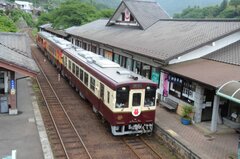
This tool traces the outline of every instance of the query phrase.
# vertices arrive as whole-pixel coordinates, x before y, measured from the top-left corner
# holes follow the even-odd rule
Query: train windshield
[[[116,108],[126,108],[128,107],[129,99],[129,87],[121,87],[117,89],[116,96]]]
[[[156,88],[155,87],[147,86],[145,90],[145,100],[144,104],[146,107],[150,106],[154,106],[155,104],[156,92]]]
[[[141,104],[141,93],[134,93],[133,95],[133,99],[132,106],[140,106]]]

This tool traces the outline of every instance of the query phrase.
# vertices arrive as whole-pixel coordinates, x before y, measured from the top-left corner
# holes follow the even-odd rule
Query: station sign
[[[11,91],[10,89],[10,94],[13,95],[16,93],[15,84],[15,80],[11,80],[10,83]]]

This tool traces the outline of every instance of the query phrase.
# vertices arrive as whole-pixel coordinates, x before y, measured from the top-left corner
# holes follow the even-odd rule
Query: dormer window
[[[121,15],[122,19],[121,17],[122,21],[128,22],[129,21],[134,21],[134,18],[131,13],[127,10],[124,11],[126,12],[122,12]]]

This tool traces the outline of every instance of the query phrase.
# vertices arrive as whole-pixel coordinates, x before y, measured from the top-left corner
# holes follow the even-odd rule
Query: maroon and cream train
[[[94,112],[99,112],[109,123],[111,127],[112,135],[118,135],[148,133],[152,132],[155,118],[156,100],[156,94],[157,84],[148,79],[141,76],[124,68],[120,67],[120,65],[109,60],[101,56],[72,45],[69,41],[62,39],[45,32],[39,32],[37,38],[37,44],[48,58],[69,81],[79,92],[80,96],[87,99],[92,104]]]

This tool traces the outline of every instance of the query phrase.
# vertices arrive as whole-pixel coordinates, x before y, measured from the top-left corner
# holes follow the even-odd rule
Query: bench
[[[160,106],[161,105],[167,108],[172,111],[176,111],[178,106],[178,103],[174,101],[169,98],[165,98],[165,100],[160,102]]]

